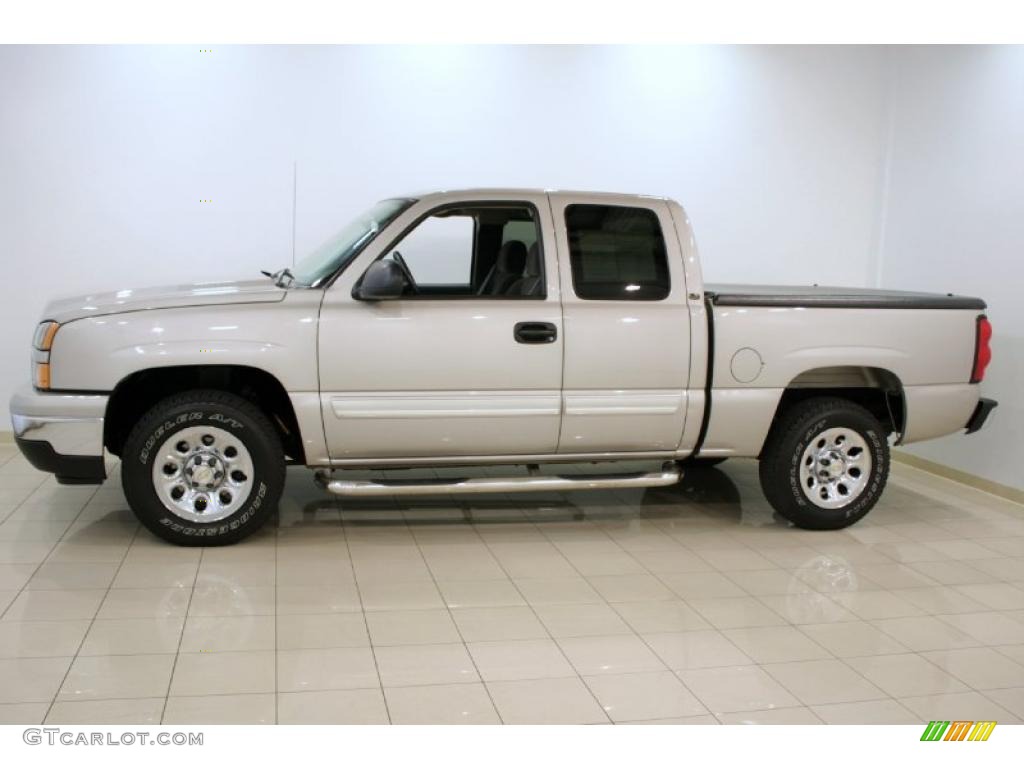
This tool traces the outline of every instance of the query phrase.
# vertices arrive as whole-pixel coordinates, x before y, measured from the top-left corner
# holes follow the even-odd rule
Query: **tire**
[[[765,444],[759,467],[759,477],[764,494],[777,513],[801,528],[815,530],[835,530],[854,524],[866,515],[877,502],[885,486],[889,471],[889,449],[886,431],[875,417],[863,407],[845,399],[823,397],[806,400],[793,406],[782,414],[774,426]]]
[[[129,505],[141,523],[161,539],[183,546],[217,546],[235,543],[254,533],[276,509],[285,482],[285,460],[279,437],[271,422],[255,405],[235,395],[217,390],[193,390],[162,400],[144,415],[129,434],[122,452],[122,485]]]
[[[697,468],[701,467],[708,468],[716,466],[726,461],[728,457],[695,457],[691,456],[684,459],[679,463],[683,466],[693,467]]]

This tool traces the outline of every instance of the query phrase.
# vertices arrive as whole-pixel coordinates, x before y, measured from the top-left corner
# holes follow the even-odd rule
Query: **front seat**
[[[538,245],[535,241],[528,249],[522,276],[508,287],[507,295],[529,297],[538,296],[542,283],[542,271],[540,254]]]
[[[478,291],[478,295],[505,295],[511,285],[522,277],[527,260],[527,249],[525,244],[518,240],[510,240],[502,245],[498,253],[494,266],[488,274]]]

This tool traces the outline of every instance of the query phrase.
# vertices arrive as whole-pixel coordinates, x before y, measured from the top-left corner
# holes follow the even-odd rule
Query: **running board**
[[[531,492],[660,487],[672,485],[680,480],[682,472],[677,464],[669,461],[658,472],[609,475],[591,475],[572,477],[539,475],[535,467],[531,467],[531,475],[524,477],[492,477],[457,479],[376,481],[328,479],[327,473],[318,473],[317,480],[332,494],[349,497],[379,497],[396,496]]]

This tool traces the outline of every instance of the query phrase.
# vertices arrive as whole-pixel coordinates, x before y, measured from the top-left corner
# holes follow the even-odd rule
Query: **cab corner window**
[[[536,212],[532,206],[524,203],[492,203],[449,206],[432,213],[422,220],[386,253],[385,257],[402,262],[411,280],[403,296],[410,298],[461,298],[466,297],[540,299],[545,297],[542,253]]]
[[[628,300],[653,301],[665,299],[671,291],[665,243],[657,215],[652,209],[606,205],[574,204],[567,207],[565,213],[574,290],[579,298],[589,300]]]

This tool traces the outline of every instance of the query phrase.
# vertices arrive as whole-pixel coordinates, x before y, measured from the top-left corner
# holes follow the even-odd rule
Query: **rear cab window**
[[[613,300],[656,301],[665,299],[670,293],[669,269],[665,242],[657,214],[649,208],[608,205],[573,204],[566,207],[565,214],[574,291],[579,298],[587,300]]]

